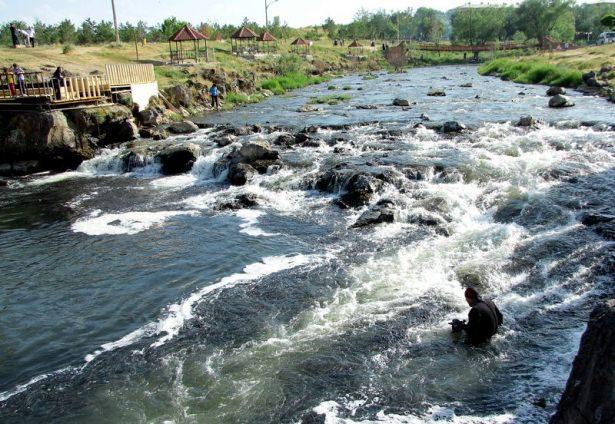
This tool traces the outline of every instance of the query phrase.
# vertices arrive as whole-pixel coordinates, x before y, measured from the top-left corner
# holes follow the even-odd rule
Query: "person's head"
[[[471,287],[467,287],[464,293],[466,301],[470,307],[477,303],[480,298],[480,296],[476,289],[475,289]]]
[[[56,72],[61,73],[59,72],[63,72],[63,68],[60,66],[58,66],[56,70]]]
[[[18,64],[16,63],[15,62],[12,66],[14,67],[12,68],[18,68]]]

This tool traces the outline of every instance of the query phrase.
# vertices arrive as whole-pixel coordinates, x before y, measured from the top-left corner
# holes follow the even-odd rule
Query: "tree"
[[[74,42],[76,36],[76,32],[75,27],[70,20],[66,19],[59,23],[56,28],[57,34],[57,39],[60,43],[65,44]]]
[[[545,46],[547,37],[555,27],[561,15],[570,10],[573,3],[571,0],[526,0],[517,8],[517,15],[519,28],[524,31],[528,38],[537,38],[541,47]]]
[[[334,39],[337,38],[338,28],[337,24],[336,24],[332,18],[327,18],[322,26],[328,35],[330,39]]]
[[[611,29],[615,29],[615,14],[607,14],[602,17],[600,21],[601,24]]]
[[[576,31],[575,28],[575,23],[574,16],[571,9],[561,14],[557,20],[553,28],[548,35],[550,35],[557,40],[564,42],[570,42],[574,40]]]
[[[96,30],[96,22],[89,18],[82,23],[77,33],[76,37],[77,43],[82,44],[91,44],[95,42]]]
[[[162,41],[166,41],[176,33],[180,29],[188,23],[182,21],[178,21],[176,17],[172,17],[164,20],[160,27],[160,32]]]
[[[463,7],[456,10],[452,17],[452,40],[465,42],[474,45],[481,45],[491,41],[495,41],[502,40],[505,36],[505,31],[507,12],[507,8],[488,6],[486,7]]]

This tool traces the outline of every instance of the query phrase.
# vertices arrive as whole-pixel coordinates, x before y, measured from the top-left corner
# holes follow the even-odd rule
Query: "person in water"
[[[503,316],[493,301],[487,300],[483,300],[477,291],[470,287],[465,290],[465,297],[466,301],[471,308],[468,317],[468,322],[458,320],[454,320],[451,324],[453,328],[453,332],[458,332],[465,331],[468,341],[472,344],[480,344],[486,341],[496,334],[503,321]]]
[[[211,100],[211,104],[212,108],[214,107],[218,110],[220,109],[219,102],[219,91],[217,85],[214,83],[210,89]]]

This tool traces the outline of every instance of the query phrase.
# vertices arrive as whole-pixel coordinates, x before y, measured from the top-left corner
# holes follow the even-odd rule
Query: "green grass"
[[[497,59],[486,64],[479,69],[480,75],[497,75],[505,80],[510,80],[518,83],[533,84],[541,84],[575,88],[582,84],[582,72],[578,70],[556,65],[542,59],[521,60],[505,59]]]
[[[325,77],[311,76],[297,72],[292,72],[284,75],[267,79],[261,83],[261,87],[272,92],[277,95],[281,95],[288,91],[305,87],[311,85],[323,83],[329,79]]]
[[[337,104],[341,102],[347,101],[351,99],[351,95],[327,95],[329,96],[318,97],[314,97],[308,102],[311,104],[327,104],[332,105]]]

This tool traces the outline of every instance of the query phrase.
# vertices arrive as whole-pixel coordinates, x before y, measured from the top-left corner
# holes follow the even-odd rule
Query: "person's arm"
[[[498,322],[498,326],[501,326],[503,323],[503,316],[499,309],[494,305],[497,318]]]
[[[480,327],[480,322],[481,318],[478,309],[472,308],[469,313],[468,318],[468,322],[463,328],[466,332],[467,336],[471,339],[476,338],[478,331]]]

